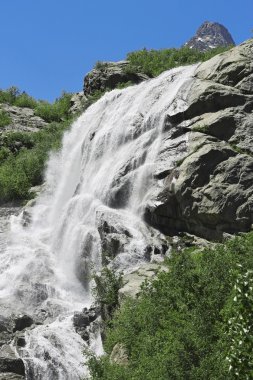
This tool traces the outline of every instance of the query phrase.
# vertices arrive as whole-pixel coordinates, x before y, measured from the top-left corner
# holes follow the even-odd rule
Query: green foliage
[[[13,86],[8,89],[4,91],[5,90],[0,90],[0,103],[7,103],[11,105],[14,105],[17,98],[20,94],[20,92],[18,88],[14,86]]]
[[[11,120],[7,113],[5,111],[1,110],[0,111],[0,128],[4,127],[10,124]]]
[[[14,105],[20,107],[25,107],[33,109],[36,108],[37,102],[36,100],[27,94],[28,93],[23,92],[23,93],[16,97],[15,102],[14,100]]]
[[[199,380],[207,379],[218,380],[224,380],[235,379],[235,371],[229,371],[229,361],[225,358],[233,356],[232,345],[236,347],[234,366],[239,373],[241,379],[252,378],[251,365],[253,357],[252,350],[252,301],[252,288],[251,279],[238,276],[238,263],[242,273],[250,273],[253,268],[253,232],[243,237],[236,238],[223,245],[217,245],[215,249],[206,249],[202,251],[187,250],[181,253],[174,253],[168,261],[170,271],[160,273],[157,279],[145,285],[140,296],[137,300],[128,299],[115,314],[106,333],[105,349],[108,354],[99,359],[94,358],[91,367],[92,380],[118,379],[137,380],[141,379],[150,380],[180,379]],[[123,344],[127,351],[129,360],[129,364],[126,369],[110,363],[109,356],[116,343]],[[236,281],[242,292],[241,299],[238,298],[236,303],[231,303],[231,296],[234,300],[234,285]],[[240,336],[247,339],[245,349],[240,342]]]
[[[35,109],[35,114],[43,119],[48,122],[59,122],[63,120],[65,120],[70,116],[69,111],[69,110],[71,106],[71,99],[72,95],[68,93],[63,93],[61,97],[59,98],[53,103],[52,104],[45,101],[39,101],[36,106]]]
[[[0,90],[0,103],[5,103],[16,106],[21,107],[26,107],[34,109],[36,115],[42,117],[45,121],[50,122],[59,122],[66,119],[70,116],[69,114],[69,110],[71,106],[71,100],[72,94],[63,92],[62,96],[58,98],[52,103],[45,101],[37,101],[25,92],[21,93],[18,88],[13,86],[6,90]]]
[[[20,93],[20,91],[17,87],[13,86],[6,90],[0,90],[0,103],[6,103],[10,105],[13,105],[21,107],[35,108],[37,103],[35,99],[30,96],[25,92]]]
[[[123,89],[133,85],[134,83],[132,81],[128,81],[129,82],[122,83],[120,83],[117,85],[117,89]]]
[[[0,166],[2,162],[9,156],[11,152],[10,149],[9,149],[6,147],[1,147],[0,150]]]
[[[129,72],[141,72],[146,74],[151,77],[154,77],[160,74],[164,71],[168,70],[174,67],[191,64],[208,60],[212,57],[229,49],[230,48],[223,48],[221,47],[210,50],[206,52],[201,52],[197,50],[191,49],[187,47],[183,47],[179,49],[172,48],[174,49],[149,50],[145,49],[138,51],[132,52],[127,55],[127,59],[130,63],[130,66],[125,69]]]
[[[89,353],[85,353],[86,356],[88,356],[88,361],[87,363],[89,368],[90,376],[86,379],[88,380],[92,379],[93,380],[101,380],[99,379],[108,380],[129,380],[128,372],[128,368],[126,368],[122,366],[114,364],[111,364],[109,360],[108,359],[102,356],[99,362],[95,356],[96,355],[92,355]]]
[[[46,161],[51,150],[55,150],[60,148],[63,133],[72,122],[69,120],[63,123],[53,123],[46,128],[36,133],[22,132],[7,133],[3,136],[1,136],[0,143],[0,203],[16,200],[29,199],[29,191],[30,187],[40,184],[43,179],[43,175]]]
[[[101,312],[103,320],[108,320],[112,318],[113,313],[119,304],[118,293],[119,289],[122,287],[123,283],[122,274],[118,273],[106,267],[104,267],[99,275],[95,275],[94,278],[96,286],[94,290],[94,295],[96,300],[99,304],[101,308]]]

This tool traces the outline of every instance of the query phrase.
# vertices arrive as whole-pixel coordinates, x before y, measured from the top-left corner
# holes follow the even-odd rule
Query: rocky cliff
[[[193,84],[187,99],[187,109],[182,113],[168,114],[159,155],[157,159],[156,181],[153,191],[153,199],[146,208],[146,220],[166,233],[180,230],[187,231],[209,238],[218,239],[222,237],[224,233],[233,233],[241,231],[248,231],[252,228],[253,218],[253,151],[252,147],[253,137],[253,40],[250,40],[225,53],[221,54],[198,66],[195,72]],[[168,141],[173,142],[168,147]]]
[[[204,51],[219,47],[224,47],[232,45],[236,45],[231,35],[227,29],[223,25],[219,24],[220,23],[205,21],[199,28],[194,36],[187,42],[186,42],[185,46],[202,51]]]

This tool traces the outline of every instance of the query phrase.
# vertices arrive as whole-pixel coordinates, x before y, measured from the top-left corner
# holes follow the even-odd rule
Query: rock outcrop
[[[155,278],[160,271],[167,271],[169,267],[161,265],[154,263],[143,263],[137,268],[128,273],[123,276],[123,287],[119,291],[119,300],[121,304],[128,297],[132,298],[136,298],[141,291],[141,287],[145,281],[149,281]]]
[[[184,46],[202,51],[204,51],[219,47],[224,47],[232,45],[236,45],[231,35],[227,29],[222,25],[218,23],[206,21],[200,27],[197,31],[195,36],[190,39]]]
[[[71,98],[71,107],[69,111],[72,114],[74,114],[82,112],[85,102],[89,99],[85,96],[83,91],[80,91],[80,92],[73,94],[73,96]]]
[[[10,345],[3,345],[0,349],[0,373],[5,373],[6,379],[22,379],[25,374],[25,368],[22,359],[18,358],[12,346]],[[16,376],[19,375],[18,377]]]
[[[35,132],[44,127],[48,125],[48,123],[44,121],[41,117],[35,115],[34,110],[30,108],[13,106],[5,103],[0,103],[0,110],[4,111],[8,115],[11,120],[10,124],[5,126],[0,129],[4,132],[9,131],[20,131]]]
[[[156,179],[164,181],[159,183],[154,181],[153,198],[146,207],[145,215],[146,221],[167,234],[180,231],[186,231],[210,239],[221,239],[225,233],[235,233],[241,231],[248,231],[252,228],[253,220],[253,87],[253,40],[249,40],[237,47],[225,53],[221,54],[202,64],[197,67],[192,87],[187,100],[188,106],[184,113],[168,114],[165,123],[162,142],[156,165]]]
[[[115,89],[118,85],[130,82],[134,84],[138,84],[144,80],[148,79],[147,75],[141,73],[133,72],[129,69],[130,62],[126,61],[121,61],[117,62],[98,62],[94,69],[87,74],[84,79],[84,95],[92,95],[98,91],[103,91]]]

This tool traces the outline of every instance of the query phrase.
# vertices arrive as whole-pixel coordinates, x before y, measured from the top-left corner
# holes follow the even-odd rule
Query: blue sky
[[[157,48],[179,47],[193,35],[202,22],[206,20],[220,22],[228,28],[237,44],[253,36],[253,0],[153,0],[46,0],[0,0],[1,21],[0,25],[1,45],[0,74],[0,88],[6,88],[14,85],[27,92],[36,98],[52,100],[59,96],[63,90],[70,92],[80,91],[82,87],[83,77],[98,60],[119,60],[124,58],[128,52],[143,48]]]

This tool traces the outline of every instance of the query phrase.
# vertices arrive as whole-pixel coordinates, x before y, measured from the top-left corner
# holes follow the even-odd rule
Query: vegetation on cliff
[[[47,122],[59,122],[69,117],[69,110],[71,106],[70,102],[72,94],[63,92],[62,96],[58,98],[52,103],[42,100],[36,100],[25,92],[21,92],[17,87],[13,86],[6,90],[0,90],[0,103],[6,103],[10,105],[21,107],[25,107],[29,108],[34,109],[36,115],[41,117]]]
[[[156,50],[152,49],[150,50],[144,49],[137,51],[132,52],[127,55],[127,59],[131,64],[125,69],[131,72],[140,72],[152,77],[158,76],[160,74],[164,71],[168,70],[175,67],[192,64],[205,61],[220,53],[224,52],[230,49],[230,47],[220,47],[204,52],[186,47],[183,47],[179,49],[166,49]]]
[[[0,136],[0,203],[17,200],[27,200],[32,196],[29,192],[31,187],[41,184],[43,180],[43,176],[45,167],[50,151],[59,149],[64,131],[68,128],[71,123],[71,119],[58,123],[52,123],[47,127],[40,131],[35,133],[25,132],[10,132]]]
[[[142,292],[138,299],[129,299],[115,312],[114,317],[106,331],[105,350],[107,354],[99,358],[91,357],[89,364],[92,380],[137,380],[141,379],[152,380],[179,379],[251,379],[253,374],[253,342],[252,338],[253,328],[252,316],[253,310],[253,233],[241,237],[235,238],[223,245],[217,245],[215,249],[206,249],[201,251],[193,249],[189,249],[183,252],[175,252],[168,260],[169,271],[160,273],[157,279],[144,285]],[[115,344],[120,344],[126,351],[128,358],[128,366],[123,366],[115,363],[109,358]]]

